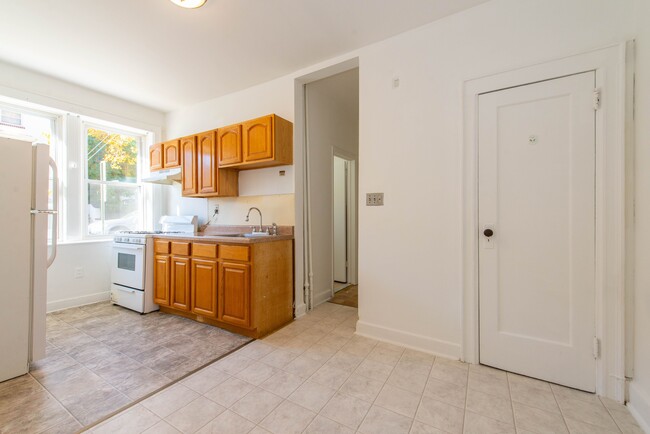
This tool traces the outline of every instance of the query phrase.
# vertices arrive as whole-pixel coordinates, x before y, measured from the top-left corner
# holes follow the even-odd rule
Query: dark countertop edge
[[[155,239],[172,239],[192,241],[198,241],[215,242],[237,244],[250,244],[279,241],[288,240],[293,240],[295,236],[291,235],[263,236],[264,237],[253,237],[249,238],[213,235],[199,235],[177,234],[158,234],[153,237]]]

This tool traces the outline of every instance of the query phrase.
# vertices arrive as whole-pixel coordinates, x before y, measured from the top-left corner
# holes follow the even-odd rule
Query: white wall
[[[650,3],[646,0],[637,0],[635,15],[637,19],[636,74],[636,111],[635,115],[636,137],[636,163],[635,167],[636,183],[636,202],[635,279],[635,313],[634,378],[630,385],[630,406],[635,415],[644,421],[646,431],[650,433],[650,169],[650,98],[650,27],[647,22],[650,12]]]
[[[313,298],[315,306],[331,297],[333,283],[333,252],[332,248],[333,230],[332,209],[333,191],[332,156],[334,147],[339,148],[354,157],[358,156],[359,142],[358,103],[359,69],[353,69],[306,85],[307,143],[309,150],[310,200],[311,204],[311,234],[313,277]]]
[[[456,357],[460,356],[462,282],[461,278],[462,212],[461,168],[462,130],[462,85],[464,81],[618,43],[638,37],[636,207],[637,218],[636,285],[636,377],[632,384],[632,404],[649,419],[650,373],[650,266],[650,156],[650,125],[646,120],[650,115],[650,38],[646,20],[650,13],[647,0],[494,0],[477,7],[351,53],[233,95],[199,105],[168,118],[178,126],[184,118],[189,125],[186,131],[198,131],[193,118],[246,110],[255,111],[258,106],[293,119],[294,79],[357,56],[360,67],[360,147],[359,192],[385,192],[385,207],[366,208],[360,201],[359,236],[360,330],[369,335],[396,340],[426,350]],[[399,88],[393,88],[393,78],[400,78]]]
[[[11,65],[0,62],[0,96],[12,98],[27,103],[35,104],[133,127],[152,131],[159,135],[164,121],[163,113],[123,100]],[[89,303],[108,298],[110,283],[110,242],[91,242],[60,245],[57,258],[48,272],[48,311]],[[69,216],[74,226],[80,226],[82,215]],[[78,168],[60,167],[60,171],[69,170],[72,179],[77,176],[75,170],[82,170]],[[75,201],[83,191],[71,189],[70,201]],[[80,267],[84,270],[84,278],[74,278],[75,270]],[[68,232],[81,233],[81,227],[68,227]],[[75,131],[66,131],[69,135]]]

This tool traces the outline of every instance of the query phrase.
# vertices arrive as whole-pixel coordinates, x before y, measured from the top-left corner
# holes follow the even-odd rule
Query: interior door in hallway
[[[333,158],[333,254],[334,282],[348,283],[348,230],[347,226],[348,222],[348,162],[342,158],[335,156]]]
[[[480,362],[486,365],[592,392],[596,385],[596,362],[593,349],[595,330],[595,149],[594,71],[483,94],[479,98],[479,256]]]

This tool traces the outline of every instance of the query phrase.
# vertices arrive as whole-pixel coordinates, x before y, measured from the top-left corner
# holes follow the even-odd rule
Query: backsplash
[[[295,194],[277,194],[275,195],[234,197],[230,198],[210,198],[207,202],[207,210],[208,220],[212,217],[216,205],[219,205],[219,215],[211,219],[211,224],[216,225],[259,225],[259,215],[255,212],[251,214],[249,222],[244,221],[250,207],[256,207],[261,210],[263,217],[263,223],[265,226],[274,223],[280,225],[291,226],[295,226]]]

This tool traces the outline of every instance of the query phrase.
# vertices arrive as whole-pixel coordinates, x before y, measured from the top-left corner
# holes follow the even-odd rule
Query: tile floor
[[[325,303],[309,314],[263,340],[256,341],[161,392],[145,400],[92,429],[92,433],[249,433],[253,434],[330,433],[398,434],[403,433],[520,433],[643,433],[623,405],[596,396],[482,366],[468,365],[354,335],[358,310],[344,306]]]
[[[47,315],[47,357],[33,365],[30,374],[0,384],[0,433],[32,433],[49,432],[72,433],[95,422],[220,357],[251,339],[179,317],[156,312],[144,315],[105,302],[56,312]]]

